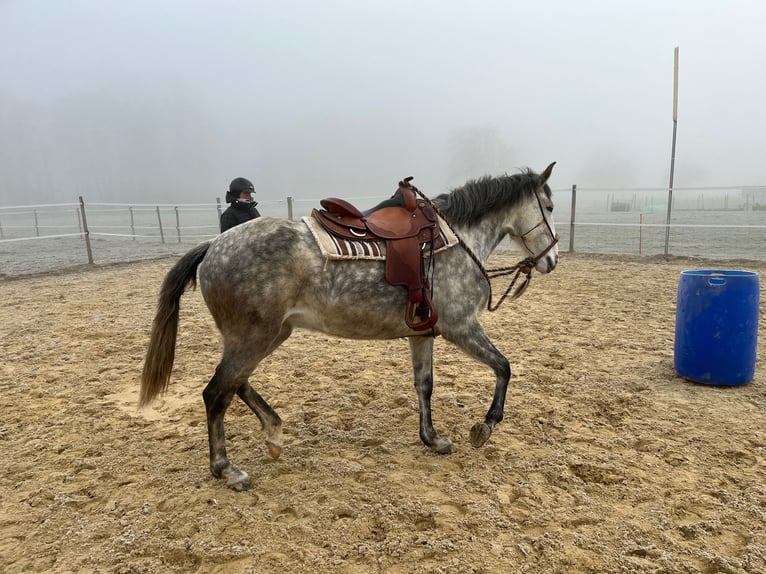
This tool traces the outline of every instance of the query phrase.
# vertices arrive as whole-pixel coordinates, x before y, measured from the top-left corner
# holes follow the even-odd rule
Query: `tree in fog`
[[[474,179],[483,175],[497,175],[512,171],[514,167],[522,167],[513,165],[512,149],[502,139],[497,129],[492,126],[486,125],[470,127],[454,131],[450,136],[448,152],[448,169],[450,182],[457,185],[468,179]]]

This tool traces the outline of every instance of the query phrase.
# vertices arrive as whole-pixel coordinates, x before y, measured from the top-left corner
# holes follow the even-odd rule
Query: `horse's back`
[[[291,278],[300,280],[301,270],[316,251],[308,241],[310,235],[304,224],[284,219],[262,217],[233,228],[220,235],[213,241],[199,270],[199,275],[203,296],[221,290],[236,296],[245,297],[254,291],[267,290],[273,287],[284,289]]]

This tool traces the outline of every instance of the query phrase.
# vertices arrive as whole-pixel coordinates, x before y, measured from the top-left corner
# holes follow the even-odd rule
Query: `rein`
[[[521,274],[525,275],[524,281],[514,292],[510,300],[515,300],[523,294],[531,281],[532,276],[532,272],[536,263],[550,251],[558,242],[560,238],[557,233],[548,247],[536,256],[526,258],[520,262],[510,267],[496,268],[486,270],[469,250],[469,253],[482,271],[489,285],[490,293],[487,308],[490,312],[496,311],[508,296]],[[512,274],[516,273],[507,288],[496,304],[492,306],[492,290],[491,279]]]
[[[558,243],[560,236],[554,233],[545,217],[543,207],[539,195],[535,192],[536,198],[542,214],[542,220],[519,237],[526,248],[525,237],[540,226],[545,224],[553,240],[543,251],[534,256],[529,256],[513,266],[486,269],[482,263],[469,246],[465,243],[460,235],[454,230],[449,222],[421,191],[409,183],[410,177],[405,180],[423,200],[427,202],[450,228],[458,239],[459,243],[478,267],[487,282],[489,289],[489,296],[487,304],[488,311],[493,312],[497,310],[506,299],[521,275],[525,275],[523,282],[517,287],[510,299],[515,300],[523,294],[531,281],[533,270],[537,262],[541,259]],[[515,274],[508,286],[496,304],[492,304],[493,293],[491,279]]]

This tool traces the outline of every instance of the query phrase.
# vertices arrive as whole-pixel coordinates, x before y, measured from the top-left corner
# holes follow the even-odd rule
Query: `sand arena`
[[[715,262],[678,259],[564,255],[555,273],[536,276],[524,297],[483,318],[489,334],[514,368],[503,422],[481,450],[470,447],[467,431],[486,412],[494,385],[493,374],[442,341],[436,342],[434,406],[435,428],[450,435],[458,451],[445,457],[431,453],[419,440],[417,407],[406,341],[352,342],[306,332],[295,333],[250,379],[284,419],[285,451],[277,462],[268,457],[256,416],[236,400],[226,418],[230,457],[253,477],[251,491],[235,493],[210,476],[202,390],[219,359],[219,338],[198,291],[184,295],[174,375],[168,394],[149,410],[136,410],[138,381],[159,286],[174,258],[1,280],[0,337],[0,445],[4,463],[0,476],[0,571],[153,573],[412,572],[632,572],[753,573],[766,571],[766,345],[763,294],[760,311],[759,360],[752,384],[722,389],[685,382],[674,375],[673,352],[676,289],[680,271],[689,268],[741,268],[766,273],[766,262]]]

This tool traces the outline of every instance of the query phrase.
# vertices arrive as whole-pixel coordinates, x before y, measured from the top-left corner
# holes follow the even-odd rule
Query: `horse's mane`
[[[485,176],[475,180],[471,180],[447,193],[436,196],[432,200],[436,207],[451,223],[459,225],[471,225],[483,219],[486,215],[500,210],[511,209],[534,194],[539,184],[539,175],[527,168],[520,173],[511,175],[505,174],[497,177]],[[546,194],[550,197],[551,191],[547,184],[543,187]]]

